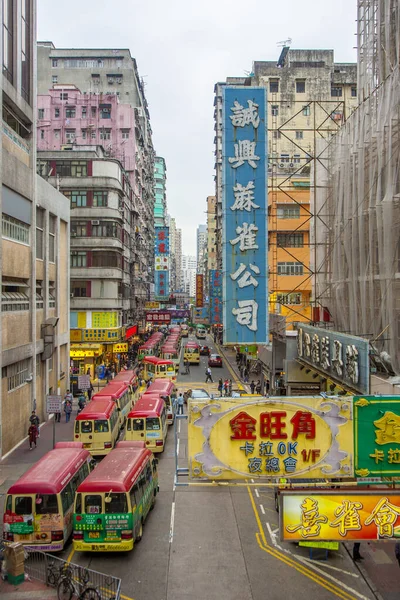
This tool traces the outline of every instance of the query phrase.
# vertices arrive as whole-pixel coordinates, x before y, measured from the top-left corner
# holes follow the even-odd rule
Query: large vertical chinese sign
[[[243,397],[239,400],[197,400],[189,403],[189,420],[188,429],[190,474],[191,478],[230,480],[234,479],[283,477],[288,478],[332,478],[351,477],[353,473],[353,436],[352,403],[334,398],[295,398],[278,401],[274,399],[248,403]]]
[[[210,324],[213,325],[218,324],[222,324],[222,272],[219,270],[209,270],[209,292],[210,314]]]
[[[198,308],[202,308],[204,305],[204,294],[203,275],[201,274],[196,274],[196,298],[195,300],[197,309]]]
[[[255,344],[264,344],[268,342],[267,237],[267,129],[266,92],[265,88],[248,87],[243,88],[227,86],[223,91],[223,270],[223,310],[224,344],[248,343]]]
[[[169,232],[169,228],[156,226],[155,229],[155,298],[161,300],[169,298]]]
[[[309,540],[325,540],[354,541],[400,538],[400,495],[387,490],[362,492],[358,491],[350,492],[346,490],[330,491],[314,490],[307,490],[282,492],[280,496],[280,514],[281,524],[280,529],[281,539],[290,541]]]
[[[353,403],[354,409],[354,452],[355,474],[360,477],[378,476],[383,477],[400,477],[400,396],[386,397],[362,396],[364,397],[354,397]]]

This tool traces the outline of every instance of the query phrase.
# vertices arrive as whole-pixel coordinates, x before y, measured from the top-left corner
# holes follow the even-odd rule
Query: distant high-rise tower
[[[204,224],[200,224],[197,229],[196,236],[197,248],[197,252],[196,256],[197,260],[197,272],[205,275],[205,260],[207,249],[207,226]]]

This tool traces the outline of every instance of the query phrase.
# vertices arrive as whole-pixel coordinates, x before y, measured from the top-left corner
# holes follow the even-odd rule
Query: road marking
[[[67,559],[67,564],[69,564],[71,562],[74,555],[75,551],[76,550],[72,549]]]
[[[123,594],[120,594],[120,598],[122,598],[124,600],[134,600],[134,599]]]
[[[179,437],[177,440],[177,456],[179,457],[180,440],[180,439]]]
[[[277,546],[276,536],[272,531],[270,526],[268,522],[266,522],[266,525],[271,538],[272,544],[275,546]]]
[[[178,433],[182,432],[181,431],[181,420],[179,420],[178,425]]]
[[[368,598],[359,592],[348,586],[333,576],[326,573],[324,571],[313,564],[312,566],[313,570],[321,574],[325,577],[333,581],[362,600],[368,600]],[[310,564],[308,560],[303,557],[297,556],[299,555],[294,555],[297,559],[306,564]]]
[[[255,488],[255,493],[258,499],[260,496],[257,488]]]
[[[265,514],[265,512],[264,508],[262,504],[260,504],[260,508],[262,513]]]
[[[339,568],[334,566],[327,563],[325,563],[323,568],[328,568],[337,571],[355,578],[359,578],[359,574],[350,572]],[[312,565],[314,566],[315,562],[313,562],[313,559],[310,559],[306,557],[299,557],[298,555],[294,555],[303,561],[308,562]]]
[[[279,531],[279,527],[275,529],[272,531],[272,534],[276,535]]]
[[[172,502],[171,515],[170,525],[169,542],[171,544],[173,540],[174,531],[174,527],[175,509],[175,502]]]

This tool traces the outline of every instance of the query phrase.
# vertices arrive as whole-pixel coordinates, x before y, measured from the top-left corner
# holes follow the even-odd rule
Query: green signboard
[[[400,475],[400,396],[363,396],[354,398],[353,402],[354,412],[354,469],[357,477],[395,477]]]
[[[306,547],[315,548],[321,548],[329,550],[338,550],[339,548],[339,542],[331,541],[299,541],[297,545]]]

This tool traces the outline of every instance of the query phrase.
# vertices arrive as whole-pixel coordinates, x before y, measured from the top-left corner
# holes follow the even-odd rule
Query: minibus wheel
[[[135,542],[139,542],[142,538],[143,532],[143,524],[141,520],[139,531],[136,537]]]

